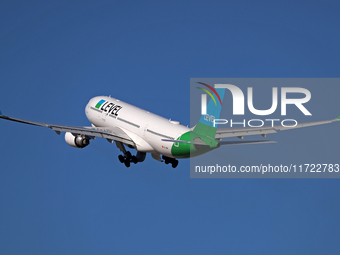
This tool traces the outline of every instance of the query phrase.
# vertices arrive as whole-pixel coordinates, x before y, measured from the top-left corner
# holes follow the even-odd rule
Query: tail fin
[[[214,120],[219,118],[221,112],[223,99],[224,97],[225,92],[225,88],[218,88],[214,89],[214,88],[206,84],[202,83],[199,83],[210,89],[213,93],[211,93],[207,90],[202,88],[197,88],[201,89],[211,96],[207,106],[206,113],[207,114],[202,115],[199,121],[194,128],[193,131],[198,134],[208,136],[214,139],[216,134],[217,124],[214,127]],[[216,96],[218,100],[215,99]]]

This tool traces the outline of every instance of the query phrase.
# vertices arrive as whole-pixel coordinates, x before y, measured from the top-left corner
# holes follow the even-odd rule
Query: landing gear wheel
[[[130,167],[130,161],[126,160],[125,159],[124,163],[126,167]]]
[[[123,155],[119,155],[118,158],[121,163],[124,163],[125,160]]]
[[[177,167],[179,162],[177,161],[179,160],[174,160],[172,163],[172,167],[175,168]]]
[[[132,161],[135,165],[138,161],[136,156],[132,156],[131,159],[131,163]]]

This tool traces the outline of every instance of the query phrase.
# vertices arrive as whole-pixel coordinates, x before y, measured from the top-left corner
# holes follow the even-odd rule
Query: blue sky
[[[339,39],[339,4],[335,1],[274,1],[205,2],[201,1],[137,2],[85,1],[1,1],[0,6],[0,108],[4,115],[43,122],[70,125],[89,125],[84,113],[84,107],[92,96],[109,95],[187,125],[190,119],[189,88],[191,77],[339,77]],[[64,138],[47,129],[3,121],[0,124],[1,139],[0,198],[0,249],[4,254],[210,254],[337,254],[339,249],[339,181],[335,179],[190,179],[189,160],[182,160],[175,170],[148,157],[144,163],[135,165],[128,169],[118,162],[119,149],[102,139],[94,140],[88,148],[78,150],[67,145]],[[219,152],[232,158],[251,161],[253,153],[263,150],[281,155],[286,162],[307,155],[325,155],[328,163],[335,163],[339,144],[337,124],[310,129],[307,133],[299,131],[276,135],[270,139],[280,141],[276,151],[269,148],[244,146]],[[325,93],[321,95],[315,120],[333,118],[340,114],[336,99],[337,89],[331,88],[331,101]]]

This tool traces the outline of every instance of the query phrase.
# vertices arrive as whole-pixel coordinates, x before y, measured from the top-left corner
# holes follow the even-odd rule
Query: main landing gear
[[[167,164],[171,163],[172,167],[175,168],[177,167],[179,162],[174,158],[167,157],[163,155],[162,158],[164,160],[165,164]]]
[[[119,151],[123,152],[123,155],[119,155],[118,158],[120,162],[125,164],[126,167],[130,167],[131,162],[135,164],[139,162],[143,162],[144,161],[146,157],[146,153],[144,152],[140,152],[138,151],[136,155],[131,155],[131,152],[127,151],[123,143],[119,142],[116,141],[116,146],[121,150]]]
[[[119,142],[116,141],[116,145],[120,150],[123,154],[124,155],[119,155],[118,158],[120,162],[125,164],[126,167],[130,167],[131,163],[135,164],[139,162],[143,162],[144,161],[146,157],[146,153],[144,152],[137,151],[137,153],[135,156],[130,153],[132,152],[127,151],[123,143]],[[165,164],[171,164],[173,168],[177,167],[179,162],[175,158],[171,158],[163,155],[161,160],[160,154],[152,154],[152,157],[158,161],[163,162],[165,162]]]
[[[135,164],[138,162],[140,162],[136,156],[132,155],[131,154],[129,151],[127,151],[124,153],[124,157],[123,155],[119,155],[118,158],[120,162],[125,164],[126,167],[130,167],[130,164],[131,162]]]
[[[120,162],[125,164],[126,167],[130,167],[131,163],[133,163],[135,164],[139,162],[143,162],[145,160],[146,154],[146,153],[141,152],[137,152],[137,154],[136,156],[132,155],[131,154],[129,151],[125,151],[124,155],[119,155],[118,158]],[[179,162],[174,158],[167,157],[163,155],[162,158],[163,159],[165,164],[171,164],[173,168],[175,168],[177,167]]]

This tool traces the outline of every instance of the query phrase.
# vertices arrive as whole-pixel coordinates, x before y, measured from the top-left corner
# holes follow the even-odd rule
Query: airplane
[[[252,135],[261,135],[265,138],[267,134],[275,133],[285,130],[331,123],[340,120],[340,116],[335,119],[314,122],[300,123],[293,127],[284,127],[280,125],[256,127],[218,128],[214,126],[212,122],[203,115],[195,126],[190,128],[179,123],[178,121],[170,120],[109,96],[97,96],[89,100],[85,108],[85,113],[92,126],[87,127],[81,127],[50,124],[25,120],[2,115],[0,110],[0,118],[21,123],[38,126],[47,127],[53,130],[59,135],[65,131],[65,139],[66,143],[75,148],[84,148],[90,144],[90,140],[100,137],[107,139],[111,143],[115,143],[122,153],[118,157],[119,161],[129,168],[131,163],[144,162],[147,153],[151,153],[152,158],[166,164],[171,164],[174,169],[178,166],[178,159],[194,157],[201,155],[218,148],[222,145],[273,143],[274,141],[263,140],[245,141],[223,141],[222,138],[237,137],[241,139],[245,136]],[[207,114],[217,119],[220,115],[222,104],[218,104],[214,100],[210,99],[207,105]],[[201,83],[201,84],[214,90],[220,101],[222,103],[225,91],[225,89],[218,88],[214,89],[207,84]],[[125,147],[138,150],[136,155],[132,155]]]

